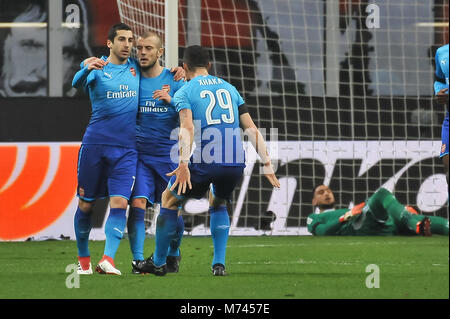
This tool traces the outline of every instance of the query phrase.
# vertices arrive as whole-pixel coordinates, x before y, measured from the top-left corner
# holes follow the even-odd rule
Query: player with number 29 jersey
[[[227,206],[233,192],[242,177],[245,165],[245,159],[240,128],[244,129],[256,151],[264,164],[264,175],[275,188],[280,186],[272,168],[271,162],[264,139],[254,123],[242,98],[236,89],[226,81],[209,74],[208,70],[210,66],[209,52],[203,47],[195,45],[186,48],[184,52],[183,65],[188,82],[174,94],[173,101],[180,118],[179,149],[179,166],[167,176],[172,176],[162,198],[161,209],[157,219],[154,255],[143,263],[142,268],[148,272],[161,276],[167,272],[166,262],[168,249],[177,226],[177,215],[179,206],[188,198],[200,199],[209,191],[209,200],[210,228],[214,249],[211,269],[214,276],[225,276],[225,259],[230,223]]]
[[[183,109],[191,109],[195,127],[195,137],[196,147],[193,154],[192,161],[197,163],[212,164],[219,164],[225,166],[245,166],[245,156],[239,129],[239,106],[244,105],[244,101],[234,86],[219,78],[211,75],[201,75],[192,79],[174,94],[174,103],[178,112]],[[200,141],[202,145],[196,145]],[[197,127],[199,124],[201,128]]]

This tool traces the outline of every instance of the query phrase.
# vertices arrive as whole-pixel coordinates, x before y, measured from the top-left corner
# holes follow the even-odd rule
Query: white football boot
[[[89,264],[89,268],[87,270],[83,270],[81,266],[80,262],[78,262],[77,274],[82,275],[89,275],[93,274],[92,266],[90,262]]]
[[[96,266],[96,272],[102,274],[121,275],[121,272],[112,265],[109,261],[105,259]]]

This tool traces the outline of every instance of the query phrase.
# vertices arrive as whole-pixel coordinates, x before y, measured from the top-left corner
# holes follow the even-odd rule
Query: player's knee
[[[209,203],[210,207],[216,208],[220,206],[226,206],[227,202],[226,200],[219,198],[215,196],[210,192],[209,197]]]
[[[140,208],[145,210],[147,205],[147,199],[145,198],[135,198],[133,199],[132,200],[132,207],[135,207]]]
[[[110,197],[110,207],[112,208],[127,209],[128,204],[128,200],[125,198],[118,196],[112,196],[114,197]]]
[[[80,198],[78,204],[78,206],[81,211],[85,213],[89,213],[91,210],[94,204],[94,202],[89,202],[85,201]]]
[[[392,193],[388,190],[387,189],[382,187],[383,188],[378,189],[376,193],[375,194],[380,197],[383,197],[387,195],[392,195]]]

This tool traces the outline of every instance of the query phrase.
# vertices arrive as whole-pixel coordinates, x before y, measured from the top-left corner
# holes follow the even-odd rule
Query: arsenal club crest
[[[85,192],[84,188],[80,187],[79,188],[79,194],[82,198],[83,196],[84,198]]]
[[[131,67],[130,69],[130,73],[131,72],[133,76],[136,76],[136,72],[135,68]]]
[[[166,91],[168,94],[170,91],[170,85],[166,85],[168,84],[162,86],[162,90]]]

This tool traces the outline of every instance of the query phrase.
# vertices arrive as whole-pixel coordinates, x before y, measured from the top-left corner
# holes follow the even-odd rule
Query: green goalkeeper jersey
[[[307,221],[307,227],[309,232],[315,235],[323,236],[328,235],[343,235],[345,232],[345,228],[348,228],[348,223],[341,223],[339,220],[340,217],[346,213],[350,209],[338,209],[336,210],[331,210],[318,214],[314,213],[308,216]]]
[[[340,217],[350,210],[348,208],[326,211],[319,214],[312,214],[308,216],[307,223],[308,231],[314,235],[321,236],[357,236],[380,235],[394,235],[398,234],[398,230],[393,219],[389,217],[383,220],[376,217],[366,205],[367,209],[363,209],[363,213],[350,219],[349,221],[343,222],[340,221]]]
[[[417,214],[412,214],[396,199],[394,195],[384,188],[380,188],[376,193],[369,197],[367,201],[355,206],[352,210],[352,217],[347,221],[340,221],[340,217],[350,210],[349,208],[331,210],[325,211],[319,214],[310,214],[307,219],[307,227],[309,232],[315,235],[322,236],[370,236],[379,235],[383,236],[390,235],[417,235],[417,226],[426,216]],[[449,236],[449,224],[447,219],[437,216],[428,216],[431,221],[431,233]]]

